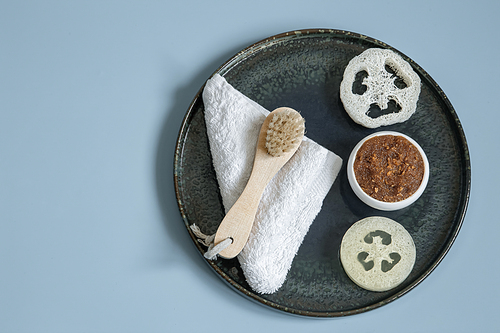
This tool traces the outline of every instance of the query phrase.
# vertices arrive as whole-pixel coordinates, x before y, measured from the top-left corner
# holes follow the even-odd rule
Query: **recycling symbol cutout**
[[[369,232],[363,239],[366,245],[362,252],[358,253],[357,259],[366,271],[373,269],[379,269],[384,273],[389,271],[402,259],[398,252],[392,252],[392,238],[390,234],[380,230]]]
[[[349,278],[360,287],[373,291],[385,291],[394,288],[402,283],[412,271],[416,257],[416,250],[412,237],[402,225],[388,218],[375,216],[362,219],[351,226],[343,237],[340,250],[340,258],[344,269]]]

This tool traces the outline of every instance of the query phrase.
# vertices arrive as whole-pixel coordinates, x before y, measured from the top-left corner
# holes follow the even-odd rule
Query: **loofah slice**
[[[351,60],[345,70],[340,89],[340,96],[346,111],[355,122],[365,127],[372,128],[403,122],[409,119],[415,111],[421,87],[421,82],[419,77],[413,70],[409,63],[393,51],[386,49],[370,48]],[[386,114],[373,118],[368,114],[371,106],[375,104],[379,106],[381,110],[387,109],[389,101],[394,101],[401,109],[397,112]],[[364,71],[369,75],[361,82],[366,88],[365,93],[359,94],[353,92],[353,86],[357,74]],[[396,84],[398,78],[402,80]]]
[[[282,111],[275,113],[268,126],[266,141],[265,147],[270,155],[277,157],[297,147],[301,142],[305,132],[304,118],[296,111],[292,109],[283,109]]]
[[[413,268],[416,257],[416,249],[412,238],[405,228],[398,223],[388,218],[382,217],[368,217],[357,222],[351,226],[342,239],[340,254],[341,261],[345,271],[352,281],[364,289],[375,291],[387,291],[401,284],[408,276]]]

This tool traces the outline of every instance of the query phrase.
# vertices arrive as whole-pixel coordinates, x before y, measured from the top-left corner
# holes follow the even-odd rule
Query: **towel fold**
[[[280,170],[268,185],[263,193],[249,239],[243,250],[237,257],[247,281],[253,290],[263,294],[272,293],[278,290],[285,280],[294,258],[311,224],[322,207],[323,201],[331,187],[342,165],[342,161],[340,157],[311,140],[305,137],[298,150],[285,166]],[[203,93],[207,131],[214,166],[226,214],[241,194],[251,173],[260,128],[269,111],[245,96],[234,88],[221,75],[217,74],[207,81]]]

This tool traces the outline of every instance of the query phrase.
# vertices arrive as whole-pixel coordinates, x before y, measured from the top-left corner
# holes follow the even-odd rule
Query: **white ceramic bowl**
[[[429,163],[424,151],[416,141],[404,134],[392,131],[380,131],[382,132],[377,132],[370,135],[361,140],[354,148],[351,153],[348,161],[347,170],[347,174],[350,185],[357,197],[366,204],[376,209],[387,211],[391,211],[404,208],[415,202],[421,195],[424,191],[427,185],[429,177]],[[381,136],[384,135],[402,136],[412,143],[418,150],[422,156],[425,168],[422,181],[419,187],[415,193],[406,199],[396,202],[385,202],[376,199],[364,192],[356,180],[353,167],[355,158],[358,151],[365,141],[376,136]]]

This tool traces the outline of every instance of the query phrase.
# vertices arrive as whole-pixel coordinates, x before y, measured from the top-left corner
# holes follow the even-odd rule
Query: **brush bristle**
[[[284,109],[274,114],[268,126],[266,141],[266,147],[269,154],[273,156],[278,157],[300,145],[304,134],[305,127],[304,123],[305,123],[304,119],[297,111],[290,109]]]

